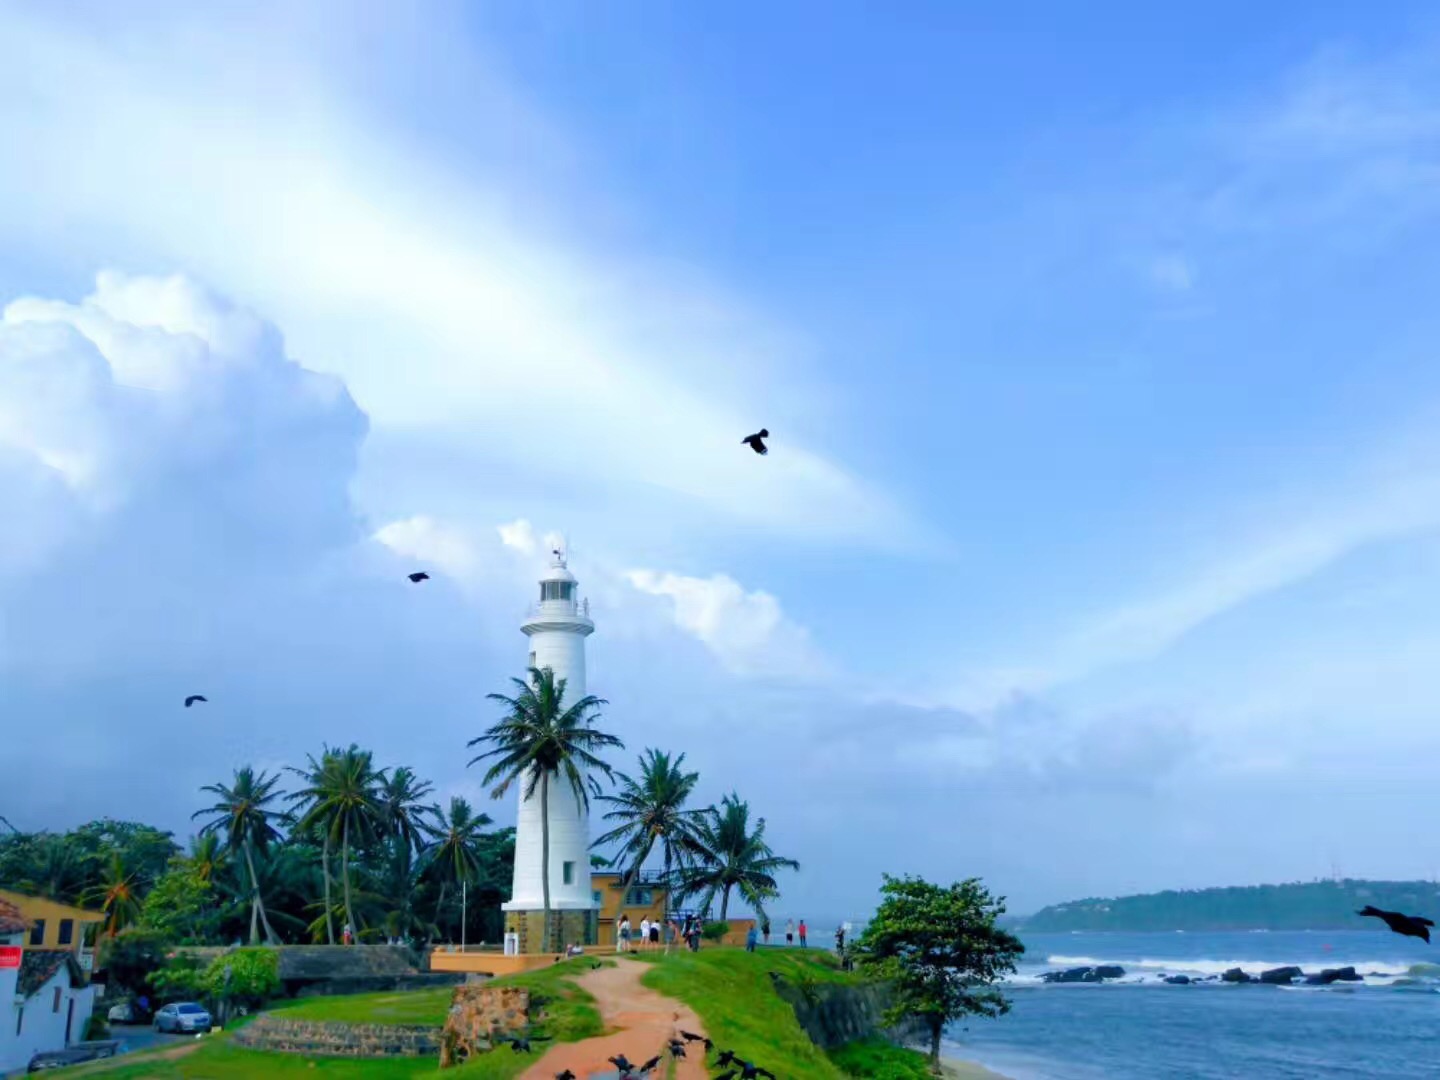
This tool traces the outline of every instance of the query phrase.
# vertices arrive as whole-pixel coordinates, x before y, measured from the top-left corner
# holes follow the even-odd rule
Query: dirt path
[[[621,960],[614,966],[589,971],[574,981],[595,997],[604,1025],[612,1034],[555,1046],[521,1075],[520,1080],[550,1080],[568,1068],[582,1080],[597,1080],[618,1075],[615,1067],[607,1059],[621,1053],[637,1065],[662,1054],[661,1066],[652,1076],[663,1079],[670,1058],[665,1046],[681,1029],[701,1035],[706,1033],[697,1016],[688,1006],[641,985],[641,979],[650,965],[632,960]],[[697,1043],[686,1058],[676,1060],[675,1080],[707,1080],[703,1046]]]
[[[65,1075],[86,1076],[124,1068],[143,1066],[151,1062],[172,1061],[183,1057],[199,1049],[207,1041],[203,1039],[189,1039],[184,1042],[158,1049],[147,1049],[77,1066],[72,1073],[68,1071]]]

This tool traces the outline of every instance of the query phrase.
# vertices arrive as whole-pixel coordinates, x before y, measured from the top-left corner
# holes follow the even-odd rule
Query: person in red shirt
[[[800,947],[807,948],[807,926],[803,918],[798,925],[798,932]]]

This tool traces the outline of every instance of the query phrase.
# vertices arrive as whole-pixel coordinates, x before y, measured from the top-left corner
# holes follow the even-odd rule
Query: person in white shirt
[[[648,916],[642,918],[640,926],[640,946],[642,951],[648,948],[649,939],[650,923]]]
[[[617,952],[624,952],[628,950],[631,931],[631,926],[628,916],[623,916],[618,928],[617,943]]]

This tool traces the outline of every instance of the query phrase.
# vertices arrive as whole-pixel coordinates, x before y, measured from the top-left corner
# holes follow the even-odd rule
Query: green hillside
[[[1163,892],[1114,898],[1090,898],[1050,906],[1016,922],[1020,931],[1039,932],[1100,931],[1185,931],[1345,929],[1384,928],[1377,920],[1359,918],[1354,912],[1365,905],[1440,917],[1440,883],[1416,881],[1400,882],[1345,879],[1298,883]]]

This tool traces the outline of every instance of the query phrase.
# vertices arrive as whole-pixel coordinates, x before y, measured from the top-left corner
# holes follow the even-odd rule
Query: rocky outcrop
[[[1306,985],[1329,985],[1338,981],[1350,982],[1363,981],[1363,977],[1357,974],[1353,966],[1347,966],[1342,968],[1330,969],[1324,969],[1319,973],[1305,977]]]
[[[1244,984],[1253,983],[1257,981],[1255,977],[1245,972],[1240,968],[1237,967],[1226,970],[1221,976],[1221,981],[1234,984]]]
[[[1165,983],[1173,985],[1188,985],[1192,983],[1192,979],[1188,976],[1181,974],[1165,976],[1163,980]]]
[[[1118,965],[1101,965],[1090,967],[1081,967],[1045,973],[1041,977],[1045,983],[1096,983],[1121,978],[1125,973],[1124,968]]]
[[[1267,970],[1261,973],[1259,979],[1261,983],[1277,985],[1289,985],[1297,978],[1303,977],[1303,971],[1297,966],[1286,966]]]
[[[371,1058],[432,1056],[440,1049],[440,1030],[430,1025],[389,1025],[285,1020],[272,1015],[262,1015],[234,1033],[233,1041],[246,1048],[284,1053],[326,1056]]]
[[[915,1023],[889,1028],[882,1017],[890,1002],[890,991],[881,983],[854,984],[807,982],[799,985],[772,973],[771,982],[777,994],[793,1007],[798,1022],[813,1042],[823,1049],[832,1049],[852,1041],[879,1036],[907,1044],[924,1038],[922,1026]]]
[[[490,1051],[499,1037],[523,1033],[529,1025],[530,992],[522,987],[488,987],[480,984],[456,987],[440,1041],[440,1066],[444,1068],[465,1063],[474,1055]]]

